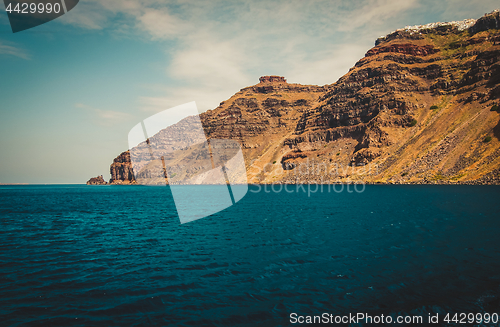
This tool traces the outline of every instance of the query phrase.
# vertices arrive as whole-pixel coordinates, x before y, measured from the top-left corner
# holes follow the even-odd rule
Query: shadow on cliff
[[[494,136],[499,140],[500,140],[500,119],[499,121],[495,127],[493,129]]]

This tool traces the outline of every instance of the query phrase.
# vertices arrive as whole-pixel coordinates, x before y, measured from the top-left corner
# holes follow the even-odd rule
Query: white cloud
[[[196,103],[199,112],[203,112],[209,109],[213,109],[217,107],[219,103],[227,99],[237,92],[242,87],[226,88],[216,86],[212,87],[194,86],[189,85],[187,86],[179,86],[174,89],[164,88],[164,96],[156,97],[140,97],[139,102],[139,110],[150,113],[155,113],[183,104],[193,101]]]
[[[477,0],[471,5],[465,0],[447,0],[438,2],[427,0],[335,0],[296,0],[280,1],[250,0],[234,2],[221,0],[199,1],[172,0],[168,2],[157,0],[89,0],[79,4],[83,17],[68,18],[66,22],[89,29],[108,28],[118,33],[133,33],[157,42],[167,41],[165,45],[169,60],[165,62],[166,77],[173,86],[167,87],[156,98],[149,95],[138,99],[139,108],[144,111],[155,112],[191,101],[196,101],[200,110],[212,109],[243,87],[257,83],[260,75],[273,74],[284,75],[289,81],[304,84],[331,84],[348,71],[373,44],[376,38],[406,25],[408,20],[415,19],[412,15],[417,12],[424,18],[458,14],[462,6],[484,8]],[[484,0],[489,6],[492,0]]]
[[[139,28],[140,28],[148,33],[155,39],[166,39],[175,37],[179,37],[187,26],[185,22],[170,14],[166,8],[158,9],[151,9],[147,8],[143,14],[137,17],[138,23]]]
[[[105,10],[99,5],[92,1],[80,1],[77,6],[67,13],[59,18],[58,22],[90,30],[100,30],[104,28],[108,23],[110,17],[109,13]]]
[[[225,85],[242,83],[248,81],[244,73],[245,65],[250,61],[243,49],[239,48],[237,42],[231,41],[219,41],[207,39],[204,41],[189,43],[181,50],[176,52],[171,64],[168,68],[168,73],[174,77],[181,80],[191,80],[196,83],[208,85],[216,83],[221,83]]]
[[[22,59],[29,60],[31,59],[30,56],[25,50],[12,45],[3,44],[1,40],[0,43],[0,55],[14,56]]]
[[[321,51],[316,55],[314,60],[300,59],[295,60],[293,59],[290,61],[296,61],[301,63],[301,66],[296,65],[291,69],[287,80],[303,84],[315,84],[319,85],[332,84],[339,78],[348,72],[348,69],[354,65],[356,61],[363,57],[367,48],[361,45],[349,44],[340,45]]]
[[[448,21],[461,20],[469,18],[474,18],[476,19],[483,15],[492,11],[495,9],[500,9],[500,5],[498,0],[445,0],[440,3],[433,2],[429,2],[430,9],[437,10],[442,10],[443,21]],[[441,8],[438,7],[441,5]]]
[[[93,113],[97,119],[97,123],[102,124],[100,125],[108,126],[123,123],[121,122],[129,120],[135,116],[127,113],[109,110],[104,110],[96,108],[80,103],[76,103],[74,107],[83,109]]]
[[[387,20],[397,16],[417,6],[418,2],[417,0],[400,0],[396,1],[392,0],[370,0],[365,2],[358,9],[345,13],[345,14],[340,21],[339,30],[342,31],[351,31],[357,28],[365,26],[381,25],[387,22]]]

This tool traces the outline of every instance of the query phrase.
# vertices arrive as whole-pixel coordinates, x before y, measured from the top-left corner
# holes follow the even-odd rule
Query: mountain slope
[[[242,146],[246,164],[248,180],[252,183],[362,182],[402,183],[500,183],[500,113],[490,109],[499,104],[500,90],[500,14],[496,11],[477,20],[448,23],[439,23],[399,30],[377,40],[376,45],[345,75],[335,83],[321,87],[286,83],[284,78],[273,76],[262,77],[259,84],[243,89],[218,107],[199,115],[207,138],[225,138],[238,140]],[[111,183],[133,183],[129,152],[123,152],[111,166]]]

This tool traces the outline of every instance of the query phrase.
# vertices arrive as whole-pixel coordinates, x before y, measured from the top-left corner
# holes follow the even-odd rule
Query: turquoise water
[[[292,186],[279,192],[253,186],[240,202],[212,216],[181,225],[168,187],[62,185],[58,186],[0,186],[0,326],[166,326],[291,326],[289,314],[320,315],[325,312],[337,315],[361,312],[389,315],[423,315],[452,312],[500,312],[500,243],[499,186],[366,186],[363,192],[310,192]]]

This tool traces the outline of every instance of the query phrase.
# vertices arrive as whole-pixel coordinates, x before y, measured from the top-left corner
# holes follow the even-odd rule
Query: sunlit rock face
[[[258,84],[244,88],[212,110],[202,113],[200,117],[207,139],[237,139],[243,151],[249,183],[276,183],[341,182],[410,183],[498,183],[500,179],[500,141],[499,112],[490,110],[500,103],[500,53],[499,12],[495,11],[477,20],[447,23],[437,23],[401,29],[378,39],[375,46],[335,83],[323,86],[294,84],[279,76],[261,76]],[[134,183],[128,151],[116,158],[111,166],[111,183]],[[189,134],[187,119],[157,134],[157,138],[166,137],[174,130]],[[196,167],[183,160],[187,175],[196,173]],[[377,169],[367,170],[367,165],[371,165]],[[323,167],[320,172],[310,167]]]

